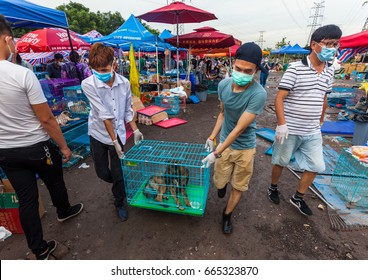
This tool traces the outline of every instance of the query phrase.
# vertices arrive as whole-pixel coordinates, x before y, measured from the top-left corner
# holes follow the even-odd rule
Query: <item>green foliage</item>
[[[283,37],[281,41],[277,42],[275,45],[275,49],[278,49],[285,46],[290,44],[290,41],[286,41],[286,37]]]
[[[91,12],[89,8],[79,3],[71,1],[67,4],[60,5],[55,9],[64,11],[66,13],[70,29],[80,34],[84,34],[92,30],[96,30],[102,34],[107,35],[111,33],[121,26],[125,21],[119,12],[103,12],[97,11],[97,13]],[[147,24],[143,23],[144,26],[151,32],[158,35],[159,31],[155,29],[151,29]]]

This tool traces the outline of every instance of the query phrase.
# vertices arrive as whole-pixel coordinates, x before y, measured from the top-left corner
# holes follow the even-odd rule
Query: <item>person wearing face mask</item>
[[[325,167],[323,156],[321,126],[327,106],[327,94],[331,92],[335,68],[330,66],[337,52],[342,32],[337,25],[327,25],[319,28],[312,34],[310,43],[311,53],[300,61],[291,64],[280,81],[279,90],[275,99],[275,105],[277,120],[275,140],[273,146],[272,165],[273,163],[271,183],[267,193],[270,200],[276,204],[280,203],[278,184],[283,168],[287,166],[293,154],[300,169],[304,171],[296,191],[289,201],[294,206],[304,215],[309,216],[313,214],[304,200],[304,195],[313,181],[317,173],[324,171]]]
[[[54,60],[53,62],[48,64],[46,70],[47,74],[46,75],[46,79],[50,80],[51,79],[57,78],[61,78],[61,72],[64,58],[63,58],[62,54],[58,53],[55,53],[54,56]]]
[[[126,141],[126,130],[125,123],[129,124],[133,130],[135,144],[144,139],[134,120],[134,114],[131,104],[131,99],[132,95],[129,81],[125,78],[113,71],[114,56],[114,52],[113,48],[104,46],[102,43],[97,43],[92,46],[89,55],[89,62],[93,75],[82,81],[82,88],[84,92],[89,100],[91,107],[88,123],[88,133],[90,137],[91,151],[94,162],[96,174],[101,179],[112,184],[112,191],[115,205],[119,218],[123,221],[128,220],[128,212],[124,204],[126,195],[123,176],[120,159],[124,158],[123,148]]]
[[[262,70],[260,74],[260,83],[265,89],[266,85],[267,79],[269,75],[269,72],[271,68],[271,64],[269,62],[267,57],[261,64],[261,68]]]
[[[38,189],[37,185],[36,174],[43,180],[50,194],[52,202],[57,210],[57,221],[62,222],[79,214],[83,208],[83,204],[79,203],[73,206],[70,205],[68,195],[63,176],[62,163],[62,155],[65,163],[71,159],[72,154],[50,109],[39,82],[36,76],[31,70],[11,62],[15,52],[15,46],[11,29],[4,17],[0,15],[0,143],[0,165],[14,188],[19,200],[19,209],[20,221],[26,237],[28,246],[35,255],[38,260],[48,259],[50,254],[56,249],[58,243],[54,240],[44,241],[41,221],[39,214]],[[57,146],[50,141],[51,136]]]
[[[232,77],[222,80],[218,86],[218,95],[220,103],[220,111],[214,128],[210,136],[207,140],[205,146],[211,152],[207,157],[202,160],[205,167],[215,163],[214,174],[214,183],[218,191],[218,197],[223,198],[226,194],[227,186],[230,182],[232,187],[225,209],[222,216],[222,230],[224,234],[231,234],[233,230],[231,219],[232,213],[238,204],[244,192],[248,190],[248,186],[253,172],[253,163],[255,155],[256,139],[256,116],[261,113],[266,100],[267,94],[263,87],[253,78],[259,68],[262,58],[262,51],[260,47],[254,43],[244,43],[236,52]],[[214,152],[215,145],[214,143],[216,137],[220,132],[220,143]]]

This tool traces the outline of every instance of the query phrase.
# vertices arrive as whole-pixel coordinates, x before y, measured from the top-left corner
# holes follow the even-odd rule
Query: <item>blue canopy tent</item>
[[[6,19],[10,22],[12,28],[21,28],[25,27],[30,28],[55,27],[63,28],[68,30],[68,24],[65,12],[41,6],[22,0],[0,0],[0,14],[4,15]]]
[[[285,46],[284,46],[278,49],[271,51],[270,54],[282,54],[280,52],[287,49],[287,48],[291,48],[291,46],[289,45]]]
[[[294,46],[286,48],[286,49],[280,51],[279,53],[282,54],[309,54],[310,52],[310,51],[305,49],[301,47],[297,44],[294,45]]]

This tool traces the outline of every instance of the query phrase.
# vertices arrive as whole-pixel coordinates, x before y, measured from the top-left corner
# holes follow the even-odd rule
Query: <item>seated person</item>
[[[64,58],[63,57],[60,53],[55,53],[53,62],[48,64],[46,70],[47,74],[46,75],[46,79],[50,80],[51,79],[57,78],[61,78],[61,66],[62,68]]]

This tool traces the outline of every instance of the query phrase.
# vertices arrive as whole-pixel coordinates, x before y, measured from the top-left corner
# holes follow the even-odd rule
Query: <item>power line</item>
[[[284,0],[281,0],[289,15],[296,25],[301,29],[303,29],[303,27],[299,25],[299,24],[296,20],[286,4],[285,4]]]

